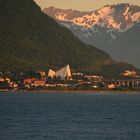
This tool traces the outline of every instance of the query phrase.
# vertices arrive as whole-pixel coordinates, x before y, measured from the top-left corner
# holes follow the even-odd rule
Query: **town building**
[[[32,84],[34,82],[35,78],[28,78],[23,80],[24,85],[27,84]]]
[[[56,76],[56,72],[51,69],[50,69],[48,73],[48,77],[50,78],[54,78]]]
[[[127,70],[123,72],[122,75],[125,76],[136,76],[136,71],[131,71]]]
[[[45,86],[46,82],[46,80],[42,79],[35,79],[33,85],[36,86]]]
[[[60,77],[60,79],[65,80],[65,79],[69,80],[73,77],[72,76],[69,64],[59,70],[57,71],[56,72],[51,69],[50,69],[48,73],[48,77],[52,78],[57,77],[57,78]]]
[[[66,80],[70,80],[72,78],[71,69],[70,71],[70,67],[71,66],[67,65],[66,66],[62,68],[56,72],[56,77],[59,77],[63,80],[68,79]]]
[[[39,71],[36,73],[40,74],[41,78],[45,78],[46,76],[46,72],[42,71]]]

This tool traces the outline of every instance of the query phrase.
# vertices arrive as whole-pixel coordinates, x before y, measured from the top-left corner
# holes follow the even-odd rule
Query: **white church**
[[[59,77],[63,80],[68,79],[66,80],[70,80],[72,76],[69,64],[59,70],[57,71],[56,72],[51,69],[50,69],[48,73],[48,77],[54,78],[55,77]]]

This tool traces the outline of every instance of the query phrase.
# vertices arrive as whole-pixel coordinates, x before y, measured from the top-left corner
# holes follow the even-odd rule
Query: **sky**
[[[112,4],[123,3],[127,3],[136,4],[140,5],[140,0],[33,0],[35,1],[40,5],[42,9],[47,7],[52,6],[59,8],[66,9],[74,9],[82,11],[86,11],[95,10],[100,8],[104,6],[105,5]]]

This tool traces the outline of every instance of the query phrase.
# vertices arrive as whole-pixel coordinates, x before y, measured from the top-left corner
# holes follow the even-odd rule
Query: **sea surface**
[[[19,92],[21,93],[0,93],[0,140],[140,140],[140,94],[136,93],[78,93],[40,93],[42,92],[25,93]]]

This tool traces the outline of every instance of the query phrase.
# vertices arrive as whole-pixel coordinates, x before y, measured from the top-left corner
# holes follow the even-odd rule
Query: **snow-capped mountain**
[[[93,13],[91,12],[83,12],[75,10],[70,9],[66,10],[61,9],[53,7],[48,7],[50,8],[45,8],[43,11],[43,12],[56,19],[62,21],[70,21],[76,18],[78,18],[90,13]]]
[[[116,5],[108,5],[98,10],[91,12],[82,12],[75,10],[70,9],[68,10],[64,10],[52,7],[47,8],[43,10],[44,12],[45,13],[56,19],[60,21],[65,21],[73,23],[76,25],[88,28],[92,28],[96,25],[98,25],[100,27],[104,27],[110,29],[119,30],[123,30],[127,28],[129,28],[135,23],[139,21],[140,21],[140,6],[136,5],[124,4],[120,4]]]
[[[101,8],[95,11],[85,12],[81,12],[76,10],[68,9],[70,10],[65,10],[52,7],[47,8],[42,11],[58,21],[59,23],[69,29],[79,38],[86,43],[93,45],[107,52],[116,59],[125,61],[134,64],[139,67],[140,67],[140,55],[138,55],[138,50],[140,53],[140,5],[123,4],[120,4],[116,5],[108,5]],[[127,35],[127,39],[124,37]],[[131,42],[129,41],[131,38]]]

